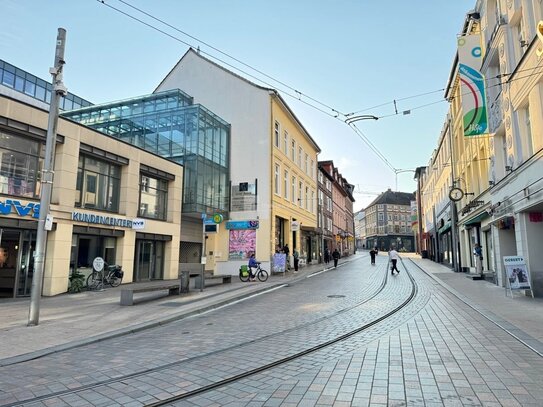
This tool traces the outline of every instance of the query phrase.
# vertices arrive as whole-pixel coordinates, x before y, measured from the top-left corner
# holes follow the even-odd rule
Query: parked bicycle
[[[122,270],[122,266],[118,265],[108,265],[106,262],[102,271],[98,271],[94,270],[87,278],[87,290],[97,290],[103,288],[103,285],[108,284],[112,287],[116,287],[120,285],[122,281],[124,274]]]
[[[260,267],[260,263],[258,263],[254,275],[259,281],[264,282],[268,279],[268,272]],[[239,270],[239,277],[241,281],[245,282],[249,281],[250,277],[250,271],[248,266],[246,265],[242,265]]]

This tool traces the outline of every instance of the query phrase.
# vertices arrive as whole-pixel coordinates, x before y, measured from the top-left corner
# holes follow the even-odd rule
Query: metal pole
[[[452,249],[452,257],[453,269],[456,273],[461,271],[460,263],[459,252],[457,252],[458,242],[457,215],[457,209],[456,202],[451,200],[450,202],[451,218],[451,227]],[[448,126],[449,137],[451,156],[451,188],[455,188],[455,173],[454,168],[455,164],[454,155],[454,149],[453,130],[450,116],[449,115]]]
[[[39,309],[42,290],[45,261],[46,246],[47,240],[46,220],[49,211],[50,199],[53,181],[54,170],[54,161],[59,104],[61,96],[65,95],[67,91],[62,82],[62,68],[65,63],[64,58],[66,30],[59,27],[57,36],[54,62],[54,66],[50,70],[52,77],[53,93],[50,104],[46,142],[46,148],[44,166],[41,175],[41,188],[40,207],[36,243],[34,265],[34,275],[32,281],[28,326],[34,326],[39,324]]]

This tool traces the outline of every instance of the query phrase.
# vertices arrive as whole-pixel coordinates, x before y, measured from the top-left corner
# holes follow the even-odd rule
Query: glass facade
[[[52,84],[43,80],[12,65],[0,59],[0,84],[6,86],[48,104],[51,102]],[[73,94],[69,93],[61,98],[59,108],[62,110],[67,110],[78,109],[82,107],[91,106],[92,103]]]
[[[230,125],[207,109],[199,104],[193,104],[192,97],[177,89],[136,98],[64,112],[62,116],[80,123],[161,156],[184,165],[183,213],[204,213],[227,212],[229,201],[229,167]]]

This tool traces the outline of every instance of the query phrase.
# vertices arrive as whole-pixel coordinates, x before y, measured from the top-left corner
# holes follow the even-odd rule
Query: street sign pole
[[[32,282],[28,326],[34,326],[39,324],[39,314],[40,300],[42,292],[47,236],[47,232],[46,221],[48,216],[54,172],[54,161],[59,104],[61,96],[66,95],[67,91],[62,82],[62,71],[65,63],[64,56],[66,33],[65,29],[59,27],[57,36],[54,65],[50,70],[52,77],[53,92],[50,105],[46,141],[46,148],[44,166],[41,173],[40,188],[41,192],[39,218],[36,241],[34,264],[35,270]]]

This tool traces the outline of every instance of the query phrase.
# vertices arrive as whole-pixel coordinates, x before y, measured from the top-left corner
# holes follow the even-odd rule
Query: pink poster
[[[240,259],[240,260],[249,258],[250,254],[256,251],[256,230],[230,230],[229,241],[229,259]]]

